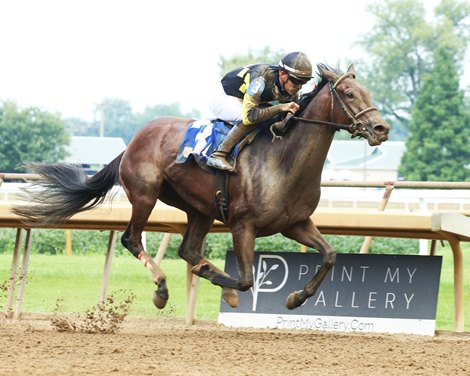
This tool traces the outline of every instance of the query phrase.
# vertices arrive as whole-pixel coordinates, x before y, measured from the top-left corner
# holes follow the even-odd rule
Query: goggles
[[[310,79],[302,79],[296,78],[290,75],[289,74],[288,78],[293,84],[299,86],[297,85],[302,85],[306,84],[309,80]]]

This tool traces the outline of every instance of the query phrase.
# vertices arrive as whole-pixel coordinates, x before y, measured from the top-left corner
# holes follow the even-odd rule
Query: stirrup
[[[235,166],[230,164],[224,157],[219,157],[209,156],[206,162],[206,165],[217,169],[232,172],[236,171],[235,170]]]

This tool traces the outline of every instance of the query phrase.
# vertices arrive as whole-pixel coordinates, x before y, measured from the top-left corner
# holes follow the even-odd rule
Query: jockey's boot
[[[253,127],[245,125],[241,122],[234,126],[227,135],[219,146],[208,158],[206,163],[207,165],[217,169],[233,172],[235,169],[234,164],[233,166],[226,160],[227,156],[239,141],[254,129]]]

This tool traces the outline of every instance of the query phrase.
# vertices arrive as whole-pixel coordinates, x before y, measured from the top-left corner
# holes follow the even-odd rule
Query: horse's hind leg
[[[153,299],[155,306],[160,309],[164,308],[169,298],[166,282],[166,275],[145,250],[141,240],[144,229],[150,215],[156,203],[157,199],[156,189],[155,187],[144,194],[142,191],[140,195],[128,194],[130,200],[132,204],[132,214],[131,219],[121,239],[122,244],[137,258],[138,258],[151,273],[153,282],[158,286]]]
[[[288,309],[293,309],[298,307],[304,303],[309,298],[314,295],[323,280],[334,265],[336,261],[336,252],[332,246],[325,240],[317,228],[309,218],[308,220],[293,226],[283,233],[283,235],[295,240],[300,243],[318,250],[323,256],[323,262],[320,268],[317,272],[301,291],[293,292],[288,296],[286,304]]]

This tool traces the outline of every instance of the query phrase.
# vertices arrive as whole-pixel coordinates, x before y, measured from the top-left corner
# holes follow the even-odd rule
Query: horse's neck
[[[291,151],[288,153],[293,159],[288,171],[289,177],[297,182],[307,182],[320,181],[322,169],[334,136],[334,131],[329,125],[315,124],[299,121],[294,128],[289,141]],[[328,95],[323,95],[312,100],[302,116],[303,118],[327,121],[330,121],[330,99]]]

